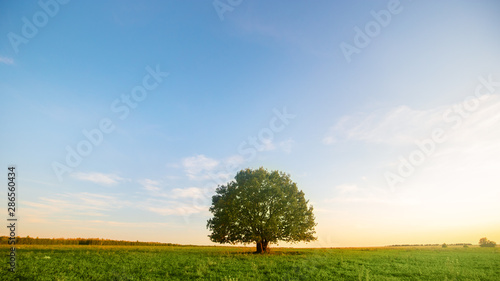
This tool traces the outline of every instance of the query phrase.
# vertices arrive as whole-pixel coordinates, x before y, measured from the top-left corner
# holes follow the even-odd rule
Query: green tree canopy
[[[486,237],[484,237],[480,239],[479,242],[480,247],[494,247],[496,246],[496,242],[488,240]]]
[[[316,240],[314,226],[313,206],[308,206],[309,201],[305,199],[303,192],[298,190],[296,183],[292,182],[289,175],[282,172],[275,171],[269,172],[262,167],[256,170],[248,169],[239,171],[234,180],[217,188],[216,193],[212,198],[212,205],[210,209],[214,217],[208,220],[207,226],[212,232],[209,236],[212,242],[227,243],[251,243],[256,242],[258,252],[268,252],[268,243],[277,243],[278,241],[293,242]]]

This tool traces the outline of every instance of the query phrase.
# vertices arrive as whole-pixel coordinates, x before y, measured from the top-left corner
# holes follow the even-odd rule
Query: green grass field
[[[500,280],[500,248],[458,247],[409,247],[322,249],[284,249],[274,248],[270,254],[259,255],[252,254],[253,248],[165,246],[158,247],[144,246],[57,246],[23,245],[17,247],[17,273],[7,272],[8,265],[4,262],[1,280],[197,280],[372,280]],[[2,245],[1,249],[6,262],[8,251],[7,245]]]

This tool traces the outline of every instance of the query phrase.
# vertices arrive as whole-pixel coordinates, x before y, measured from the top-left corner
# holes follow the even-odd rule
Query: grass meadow
[[[7,263],[3,264],[2,280],[440,280],[500,280],[500,248],[458,247],[391,247],[367,248],[304,249],[272,248],[270,254],[253,254],[254,248],[186,246],[87,246],[64,245],[18,245],[17,270],[15,274],[7,271]],[[8,254],[8,245],[2,245],[2,253]]]

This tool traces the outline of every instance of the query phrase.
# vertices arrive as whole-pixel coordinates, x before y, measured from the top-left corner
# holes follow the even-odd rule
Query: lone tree
[[[212,232],[209,236],[212,242],[227,243],[249,243],[256,242],[257,253],[269,252],[268,244],[280,241],[290,242],[309,241],[316,240],[314,229],[315,225],[312,205],[308,207],[308,201],[304,197],[304,193],[298,190],[296,183],[292,182],[289,175],[276,171],[269,172],[262,167],[256,170],[248,169],[239,171],[235,177],[235,180],[220,186],[216,190],[216,194],[212,198],[212,205],[210,209],[214,217],[208,220],[207,226]]]
[[[486,237],[484,237],[479,240],[479,246],[482,247],[494,247],[496,246],[496,242],[488,240]]]

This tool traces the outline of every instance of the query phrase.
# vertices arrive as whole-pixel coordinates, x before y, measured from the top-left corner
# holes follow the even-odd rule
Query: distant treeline
[[[167,243],[153,242],[147,242],[116,240],[105,239],[95,238],[46,238],[21,237],[17,236],[16,239],[16,245],[115,245],[138,246],[182,246],[178,244]],[[0,244],[8,244],[9,237],[5,236],[0,236]]]
[[[443,244],[397,244],[395,245],[391,245],[388,247],[400,247],[417,246],[440,246]],[[466,246],[473,245],[470,243],[458,243],[454,244],[445,244],[448,246],[463,246],[468,245]]]

